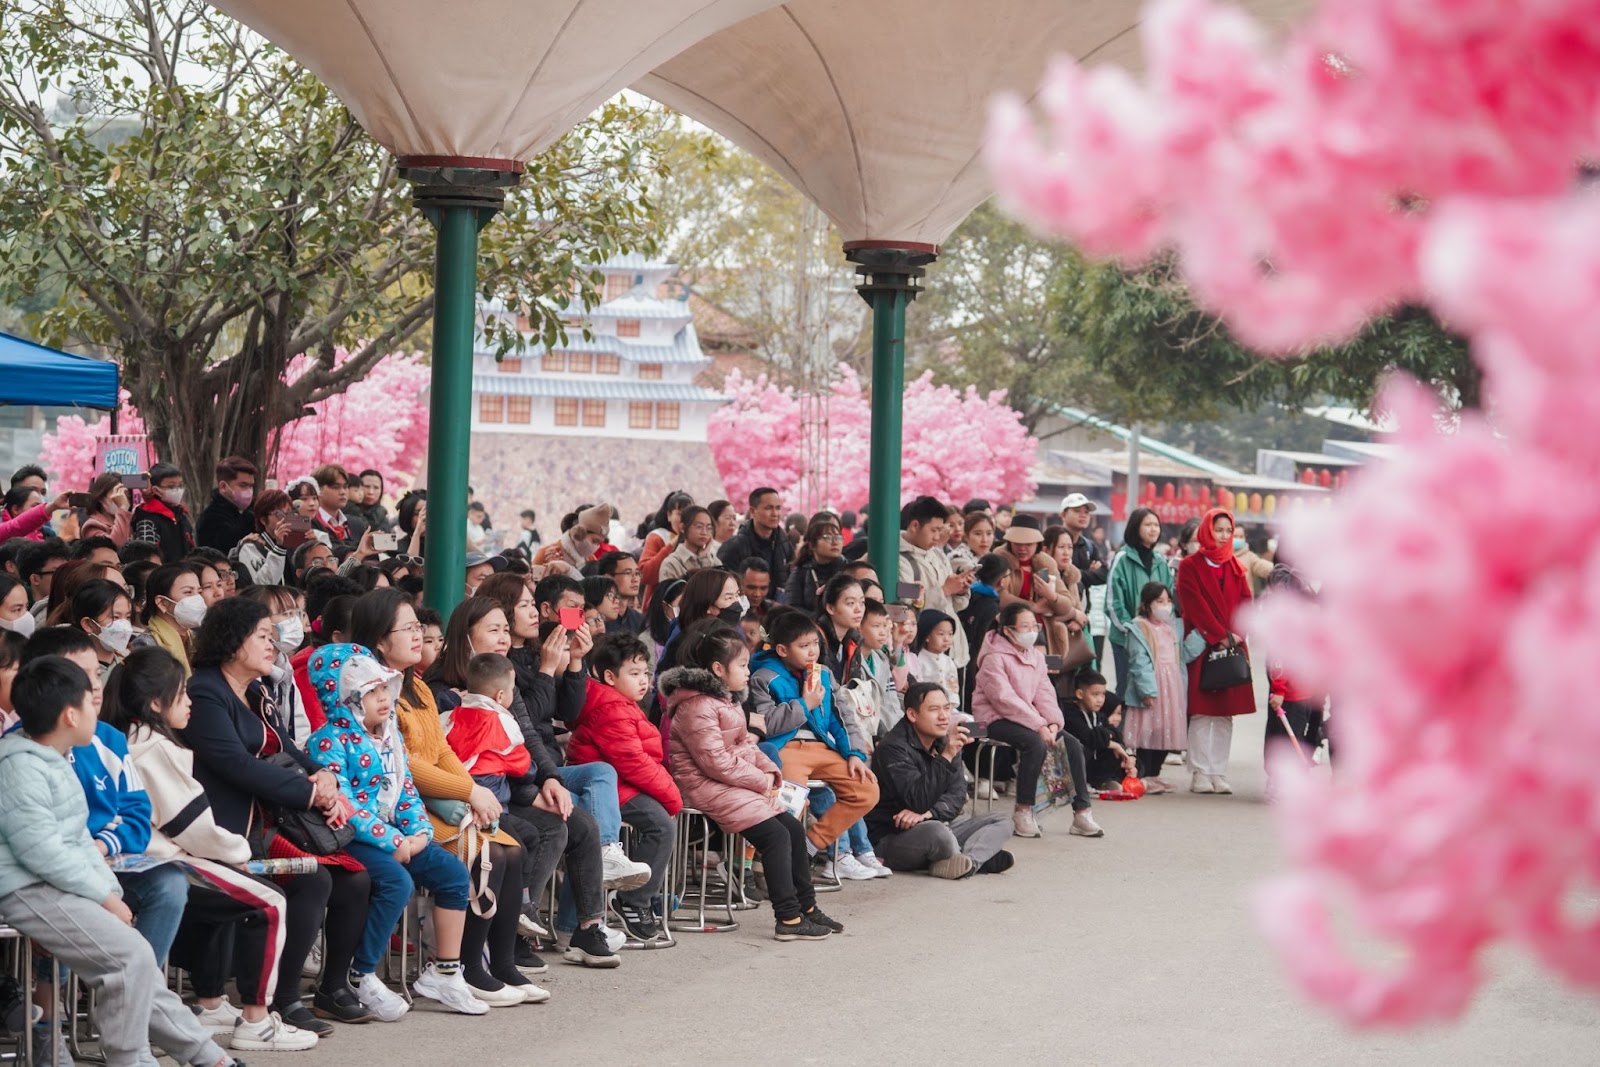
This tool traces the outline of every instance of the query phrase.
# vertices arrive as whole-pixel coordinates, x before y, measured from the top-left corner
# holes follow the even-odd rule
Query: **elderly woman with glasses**
[[[815,519],[807,528],[797,562],[783,593],[783,602],[815,616],[821,609],[823,590],[831,579],[842,572],[848,561],[843,558],[844,541],[841,526],[837,520],[830,517]]]

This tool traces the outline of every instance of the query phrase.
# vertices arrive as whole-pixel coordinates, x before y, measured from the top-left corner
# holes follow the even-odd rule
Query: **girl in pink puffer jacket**
[[[668,738],[668,765],[687,807],[698,809],[726,832],[741,834],[760,854],[776,921],[774,938],[781,941],[820,940],[844,928],[817,909],[803,827],[778,798],[783,781],[779,768],[759,748],[749,732],[744,711],[729,693],[746,689],[749,683],[749,653],[741,632],[727,624],[713,623],[694,626],[684,639],[678,659],[684,665],[665,672],[658,681],[663,707],[662,731]]]

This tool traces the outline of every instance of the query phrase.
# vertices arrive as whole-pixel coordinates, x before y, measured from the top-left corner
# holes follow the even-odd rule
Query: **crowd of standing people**
[[[1248,552],[1229,512],[1215,509],[1171,540],[1153,511],[1134,511],[1113,556],[1091,501],[1074,493],[1049,524],[976,499],[958,507],[924,495],[901,508],[895,574],[875,571],[855,514],[788,514],[777,490],[760,488],[740,507],[674,492],[631,535],[604,501],[575,507],[546,542],[530,509],[502,551],[482,503],[470,508],[462,603],[445,619],[422,606],[427,493],[412,491],[387,504],[384,475],[326,465],[278,490],[245,458],[218,463],[209,501],[192,521],[181,470],[159,463],[143,476],[100,475],[81,493],[51,493],[38,466],[13,474],[0,531],[0,916],[99,991],[100,1040],[110,1062],[147,1063],[150,1041],[191,1064],[232,1064],[236,1053],[303,1051],[347,1024],[401,1021],[411,1005],[380,977],[398,922],[419,887],[431,901],[427,959],[411,991],[468,1016],[550,999],[536,982],[551,948],[579,967],[616,968],[622,944],[655,941],[676,907],[663,875],[685,810],[709,821],[726,854],[699,858],[771,905],[778,941],[823,940],[845,929],[817,906],[816,884],[921,872],[950,880],[1006,872],[1051,805],[1070,807],[1072,836],[1103,837],[1093,806],[1100,796],[1171,791],[1161,768],[1183,752],[1194,793],[1225,794],[1233,718],[1256,710],[1240,611],[1260,586],[1314,595],[1290,568]],[[1326,700],[1272,671],[1268,736],[1313,751],[1320,740]],[[179,1003],[159,971],[170,963],[188,972],[196,1003]],[[1089,590],[1104,584],[1107,633],[1091,633]],[[52,1063],[70,1062],[60,1032],[36,1034]],[[41,980],[36,1002],[61,995]],[[979,811],[1008,795],[1010,811]]]

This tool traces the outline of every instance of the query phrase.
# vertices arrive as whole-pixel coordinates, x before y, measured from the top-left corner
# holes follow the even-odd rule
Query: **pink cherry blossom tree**
[[[1020,415],[1006,404],[1003,390],[983,396],[970,387],[963,391],[933,384],[931,371],[907,386],[904,403],[902,496],[907,499],[925,493],[958,503],[977,495],[1007,501],[1029,497],[1037,488],[1030,476],[1038,445],[1022,424]],[[778,388],[764,377],[748,380],[734,371],[725,384],[732,401],[713,416],[707,432],[713,455],[732,499],[739,499],[761,485],[775,486],[790,500],[807,499],[806,462],[802,438],[802,401],[793,388]],[[859,509],[867,504],[869,480],[870,404],[853,369],[841,365],[828,400],[826,499],[837,509]]]
[[[427,446],[428,412],[424,394],[430,371],[417,354],[389,354],[345,392],[313,405],[312,413],[276,430],[270,439],[277,451],[272,471],[281,484],[324,463],[333,462],[357,471],[371,466],[404,483],[415,476]],[[110,434],[108,415],[88,423],[79,415],[58,418],[55,432],[44,434],[40,459],[53,478],[65,485],[86,486],[93,475],[97,438]],[[144,423],[123,392],[119,429],[124,434],[144,433]],[[291,382],[307,365],[303,356],[291,362],[287,375]],[[336,365],[349,355],[341,349],[336,354]]]
[[[1346,0],[1328,4],[1280,42],[1241,11],[1202,0],[1161,0],[1141,23],[1147,77],[1063,63],[1046,78],[1037,117],[1015,99],[996,104],[987,155],[1004,202],[1042,230],[1132,262],[1173,249],[1198,300],[1227,317],[1237,335],[1273,353],[1350,335],[1367,317],[1401,303],[1424,303],[1472,339],[1489,413],[1436,422],[1436,398],[1396,382],[1385,401],[1402,425],[1399,457],[1359,477],[1328,514],[1289,527],[1293,558],[1323,580],[1319,600],[1279,599],[1255,624],[1307,686],[1329,691],[1340,767],[1331,781],[1282,764],[1279,810],[1292,869],[1261,890],[1261,918],[1293,978],[1309,993],[1358,1023],[1407,1023],[1460,1016],[1480,983],[1480,954],[1497,939],[1517,940],[1566,980],[1600,989],[1600,919],[1568,908],[1569,897],[1600,882],[1600,783],[1573,754],[1600,746],[1600,710],[1588,699],[1600,633],[1600,499],[1592,490],[1600,462],[1600,205],[1578,163],[1600,159],[1600,3],[1595,0]],[[1379,971],[1357,962],[1333,934],[1333,903],[1344,902],[1359,927],[1398,948],[1398,962]]]

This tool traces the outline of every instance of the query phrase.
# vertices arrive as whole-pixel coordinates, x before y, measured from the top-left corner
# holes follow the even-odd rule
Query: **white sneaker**
[[[831,883],[840,881],[842,877],[842,873],[838,868],[834,859],[826,859],[820,867],[819,877],[821,881]]]
[[[878,876],[874,871],[863,864],[853,855],[847,853],[837,859],[835,866],[839,877],[846,880],[873,880]]]
[[[520,935],[536,942],[549,940],[551,932],[534,916],[525,910],[520,913],[518,923],[518,931]]]
[[[1029,838],[1037,838],[1042,836],[1033,809],[1023,808],[1013,811],[1013,832],[1014,836]]]
[[[302,977],[313,979],[319,978],[323,968],[323,960],[324,944],[323,935],[319,932],[302,968]]]
[[[221,1004],[213,1008],[195,1008],[197,1021],[211,1032],[214,1037],[231,1034],[237,1026],[242,1024],[241,1012],[237,1006],[231,1004],[227,997],[223,997]]]
[[[405,999],[390,989],[372,973],[361,977],[354,987],[358,1001],[379,1020],[385,1022],[395,1022],[402,1018],[409,1010],[410,1006]]]
[[[530,1004],[539,1004],[547,1002],[551,999],[551,993],[547,990],[534,984],[527,984],[516,987],[523,994],[523,1003]]]
[[[230,1044],[231,1050],[249,1052],[294,1052],[310,1050],[318,1044],[318,1036],[310,1031],[297,1028],[285,1022],[277,1012],[271,1012],[259,1022],[252,1023],[241,1019],[233,1030]]]
[[[1191,792],[1198,794],[1211,794],[1215,792],[1210,776],[1194,771],[1191,782]]]
[[[624,932],[606,925],[602,927],[603,932],[609,947],[614,953],[619,951],[625,946],[627,938]]]
[[[449,975],[440,974],[435,963],[429,963],[412,986],[413,993],[436,1001],[461,1014],[482,1015],[491,1011],[488,1004],[474,996],[460,971]]]
[[[1090,810],[1086,809],[1074,813],[1073,820],[1069,833],[1075,835],[1096,838],[1104,836],[1104,832],[1094,819]]]
[[[1221,775],[1210,775],[1210,784],[1214,793],[1231,795],[1233,791],[1230,785],[1225,777]]]
[[[873,853],[868,853],[857,856],[858,861],[870,870],[879,878],[892,876],[893,872]]]
[[[634,862],[627,857],[620,843],[613,842],[602,847],[602,857],[604,888],[611,890],[627,890],[639,888],[648,882],[651,874],[650,868],[646,864]]]
[[[982,779],[977,782],[975,789],[975,798],[979,800],[992,800],[995,796],[995,792],[989,779]]]
[[[500,990],[488,990],[468,983],[468,988],[472,996],[493,1008],[514,1006],[524,1003],[525,999],[523,991],[525,987],[502,984]]]

